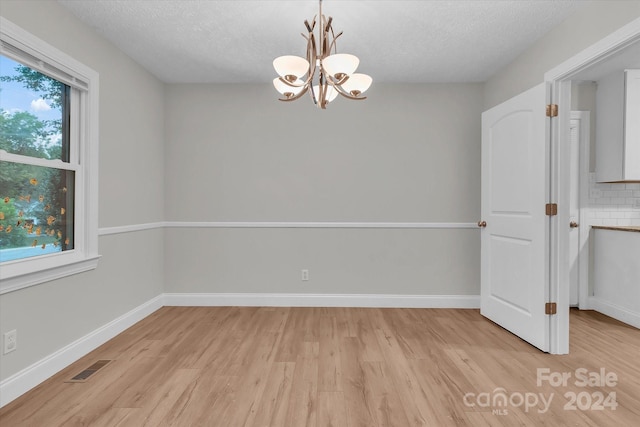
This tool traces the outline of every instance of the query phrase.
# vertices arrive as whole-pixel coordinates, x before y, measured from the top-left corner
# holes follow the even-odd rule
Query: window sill
[[[79,254],[70,254],[65,260],[38,270],[24,273],[9,272],[3,271],[0,275],[0,295],[43,283],[94,269],[97,267],[101,255],[83,257]],[[48,259],[43,259],[44,263],[51,264]],[[4,266],[1,270],[8,270]]]

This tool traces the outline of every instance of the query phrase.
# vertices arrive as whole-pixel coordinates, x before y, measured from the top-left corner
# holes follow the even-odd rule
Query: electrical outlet
[[[14,329],[14,330],[4,333],[4,347],[3,354],[6,354],[11,352],[17,349],[17,330]]]
[[[634,200],[634,202],[633,207],[639,209],[640,209],[640,198],[638,198]]]
[[[602,190],[595,188],[591,188],[593,189],[590,189],[589,197],[593,199],[602,197]]]
[[[301,271],[301,280],[304,281],[309,281],[309,271],[308,269],[304,269],[302,270]]]

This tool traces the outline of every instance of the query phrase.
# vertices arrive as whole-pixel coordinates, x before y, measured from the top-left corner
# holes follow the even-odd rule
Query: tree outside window
[[[70,86],[4,56],[0,56],[0,150],[7,153],[0,162],[0,262],[4,262],[73,249],[74,201],[75,169],[69,164],[71,155],[69,123]]]

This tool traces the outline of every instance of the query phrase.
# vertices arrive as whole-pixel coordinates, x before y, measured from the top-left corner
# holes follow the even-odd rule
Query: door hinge
[[[547,216],[552,216],[557,215],[558,207],[556,203],[547,203],[545,206],[545,212]]]
[[[556,104],[548,104],[546,107],[546,116],[549,117],[557,117],[558,115],[558,105]]]
[[[555,315],[557,312],[557,304],[554,302],[549,302],[545,303],[545,314],[548,315]]]

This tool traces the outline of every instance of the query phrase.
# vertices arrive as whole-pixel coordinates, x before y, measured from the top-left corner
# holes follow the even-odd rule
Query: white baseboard
[[[163,306],[163,295],[159,295],[125,314],[55,352],[17,373],[0,382],[0,407],[4,406],[60,371],[125,330],[149,315]]]
[[[480,295],[399,295],[377,294],[297,294],[243,293],[165,293],[164,305],[169,306],[262,306],[307,307],[377,307],[400,308],[480,308]]]
[[[589,306],[594,310],[640,329],[640,313],[628,309],[595,297],[589,297]]]

